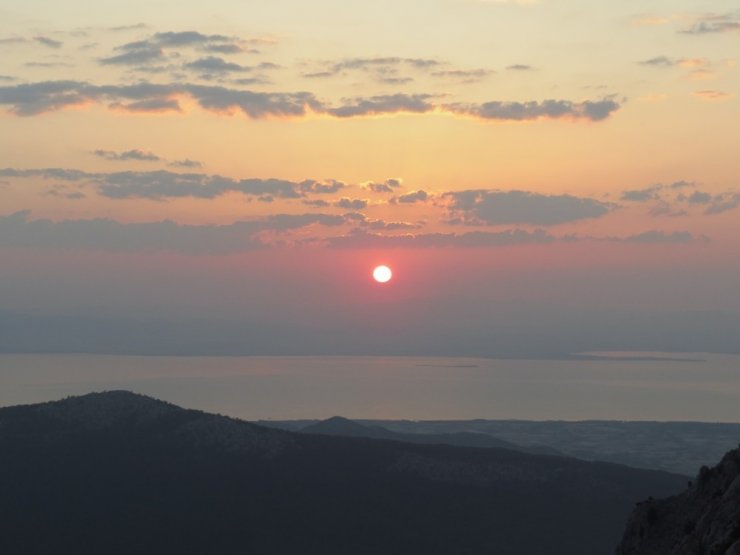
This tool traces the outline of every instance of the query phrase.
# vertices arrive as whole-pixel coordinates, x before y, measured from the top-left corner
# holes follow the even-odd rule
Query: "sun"
[[[383,265],[379,265],[373,269],[373,277],[377,282],[381,283],[385,283],[389,281],[392,277],[392,273],[391,269],[387,266]]]

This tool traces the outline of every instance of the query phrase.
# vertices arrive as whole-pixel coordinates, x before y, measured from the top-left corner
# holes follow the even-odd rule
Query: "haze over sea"
[[[202,357],[82,355],[0,355],[0,406],[39,402],[95,391],[125,388],[184,406],[251,420],[317,418],[339,415],[355,418],[402,419],[469,419],[582,420],[588,419],[740,422],[740,356],[711,354],[609,353],[608,357],[565,360],[527,360],[405,357]]]

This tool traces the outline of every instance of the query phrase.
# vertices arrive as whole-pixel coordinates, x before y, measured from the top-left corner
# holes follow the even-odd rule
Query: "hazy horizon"
[[[125,389],[159,398],[183,406],[250,420],[322,419],[337,415],[359,419],[464,420],[472,419],[525,420],[599,420],[740,422],[736,402],[740,395],[739,356],[698,354],[683,360],[671,359],[667,353],[651,353],[656,358],[639,360],[631,356],[589,360],[530,360],[423,357],[161,357],[89,355],[0,355],[0,406],[40,402],[97,391]]]

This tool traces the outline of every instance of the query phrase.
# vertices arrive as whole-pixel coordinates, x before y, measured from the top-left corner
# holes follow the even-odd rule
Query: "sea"
[[[740,355],[692,353],[588,353],[574,358],[553,360],[399,357],[199,357],[44,354],[0,355],[0,406],[34,403],[105,390],[130,390],[183,406],[250,420],[322,419],[339,414],[348,418],[430,420],[497,419],[534,420],[623,420],[740,422]]]

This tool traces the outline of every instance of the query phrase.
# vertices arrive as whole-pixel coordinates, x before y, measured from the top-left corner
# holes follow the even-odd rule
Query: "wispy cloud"
[[[697,17],[689,26],[684,28],[681,32],[687,34],[699,35],[732,32],[740,32],[740,14],[736,13],[725,13],[721,14],[708,14]]]
[[[681,231],[667,233],[659,230],[652,230],[633,235],[600,237],[567,235],[563,236],[556,236],[543,229],[529,231],[516,229],[495,232],[483,231],[476,231],[459,234],[453,233],[411,233],[392,235],[373,233],[363,229],[356,229],[350,234],[328,238],[325,242],[329,247],[343,249],[419,249],[442,248],[490,248],[532,245],[545,245],[557,243],[591,242],[620,243],[643,245],[684,245],[698,241],[709,241],[706,237],[697,238],[691,232]]]
[[[414,81],[414,75],[424,74],[437,79],[443,79],[451,83],[471,83],[480,81],[495,73],[492,69],[476,68],[471,69],[455,67],[448,63],[441,60],[426,58],[382,57],[373,58],[351,58],[335,61],[312,62],[313,69],[302,73],[303,77],[314,79],[324,79],[356,72],[361,72],[366,76],[377,82],[387,84],[405,84]]]
[[[713,215],[720,214],[740,207],[740,193],[734,192],[729,193],[725,193],[715,196],[706,210],[706,214]]]
[[[695,211],[697,207],[704,207],[703,212],[707,215],[717,215],[740,207],[740,193],[733,191],[714,194],[704,191],[698,190],[695,183],[687,181],[679,181],[669,184],[657,184],[641,189],[624,191],[621,196],[621,201],[639,203],[653,203],[649,212],[650,216],[663,217],[685,216]]]
[[[653,230],[624,237],[610,237],[604,240],[629,243],[650,244],[685,244],[693,242],[696,240],[693,234],[687,231],[680,231],[669,233],[657,230]]]
[[[457,69],[449,69],[447,70],[443,70],[435,71],[430,74],[432,76],[454,82],[463,83],[473,83],[481,81],[494,74],[494,71],[485,69],[473,69],[469,70]]]
[[[657,56],[652,58],[651,58],[637,62],[641,65],[657,67],[673,67],[677,64],[677,60],[666,56]]]
[[[62,41],[55,40],[48,37],[42,36],[37,36],[33,39],[38,43],[49,48],[56,49],[60,49],[63,45]]]
[[[506,67],[506,69],[510,71],[534,71],[535,68],[533,66],[526,64],[513,64]]]
[[[734,95],[721,91],[713,90],[700,90],[691,93],[696,97],[702,100],[711,101],[720,101],[727,100]]]
[[[509,230],[498,232],[489,232],[475,231],[462,234],[448,233],[426,233],[394,235],[371,233],[364,230],[357,230],[350,234],[326,239],[327,246],[334,248],[363,249],[393,248],[412,249],[443,248],[453,247],[468,248],[500,247],[505,246],[535,244],[547,244],[555,242],[556,238],[543,230],[528,231],[522,230]]]
[[[162,159],[154,153],[137,149],[119,152],[98,149],[98,150],[93,151],[93,154],[104,159],[114,161],[159,161]]]
[[[181,160],[175,160],[171,161],[168,165],[173,168],[194,169],[198,169],[203,167],[202,162],[196,160],[186,159]]]
[[[8,37],[0,38],[0,46],[5,45],[12,45],[23,44],[31,42],[34,42],[45,47],[57,50],[61,48],[64,44],[63,42],[44,36],[35,36],[31,38],[27,38],[22,36],[14,36],[12,37]]]

